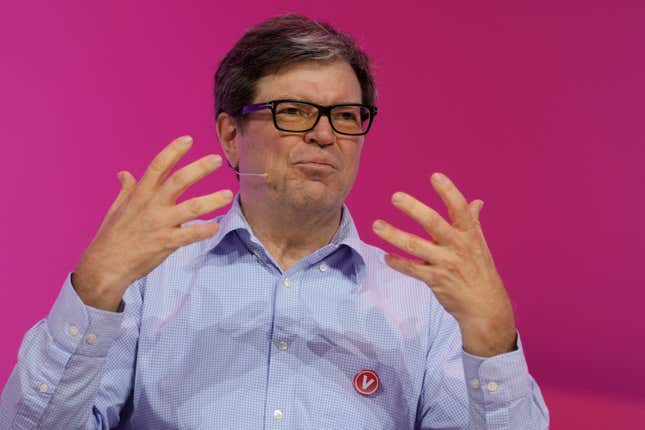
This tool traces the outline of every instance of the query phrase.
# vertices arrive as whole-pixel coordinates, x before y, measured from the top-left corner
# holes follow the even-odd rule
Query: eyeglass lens
[[[281,128],[290,131],[302,131],[310,129],[318,119],[319,111],[317,107],[308,104],[296,102],[279,102],[275,108],[275,116],[277,125]],[[362,106],[336,106],[330,110],[330,116],[332,127],[341,133],[348,133],[352,134],[361,133],[365,131],[369,125],[370,113],[369,108]]]

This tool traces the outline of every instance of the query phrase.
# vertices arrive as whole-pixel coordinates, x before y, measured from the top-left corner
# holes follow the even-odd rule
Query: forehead
[[[349,63],[340,61],[333,62],[301,62],[286,66],[273,73],[263,77],[256,83],[256,96],[254,102],[262,102],[282,98],[290,98],[309,101],[323,105],[348,102],[355,103],[360,103],[362,99],[360,85],[355,73]]]

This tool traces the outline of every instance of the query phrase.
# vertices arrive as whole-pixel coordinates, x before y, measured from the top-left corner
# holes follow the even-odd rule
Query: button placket
[[[272,422],[271,427],[279,428],[287,423],[288,419],[286,415],[291,407],[291,394],[293,390],[293,379],[291,378],[296,358],[288,352],[297,347],[298,334],[294,327],[294,322],[298,321],[301,310],[299,306],[299,289],[302,277],[300,272],[291,271],[287,273],[282,273],[280,277],[274,278],[275,302],[274,329],[271,342],[274,347],[271,352],[272,356],[269,366],[269,384],[267,392],[267,400],[266,418]]]

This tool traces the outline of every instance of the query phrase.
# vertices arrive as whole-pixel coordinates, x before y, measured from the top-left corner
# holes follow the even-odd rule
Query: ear
[[[216,130],[219,141],[230,165],[234,167],[238,166],[239,162],[239,143],[237,138],[239,133],[238,125],[233,117],[227,113],[223,112],[217,116],[216,126]]]

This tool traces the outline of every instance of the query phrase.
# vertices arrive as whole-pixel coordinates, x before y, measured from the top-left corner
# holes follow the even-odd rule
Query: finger
[[[436,244],[412,234],[401,230],[381,220],[377,220],[373,225],[373,229],[376,234],[391,244],[404,251],[419,258],[424,261],[437,264],[447,260],[448,256],[446,250]]]
[[[199,241],[207,239],[216,234],[219,229],[219,224],[212,222],[208,222],[203,224],[198,224],[177,228],[173,234],[171,242],[174,249]]]
[[[176,163],[184,156],[191,146],[193,139],[189,136],[182,136],[169,144],[159,153],[155,157],[149,165],[140,182],[141,189],[147,192],[161,183],[163,179]]]
[[[450,224],[437,212],[410,195],[402,192],[396,192],[392,198],[392,203],[400,210],[422,225],[426,231],[431,235],[433,239],[439,243],[445,244],[450,243],[454,240],[454,230]]]
[[[457,188],[451,180],[441,173],[436,173],[432,175],[431,180],[433,186],[448,209],[453,225],[461,230],[466,230],[472,228],[474,224],[472,216],[468,209],[468,204],[464,196]]]
[[[394,254],[385,254],[385,260],[386,264],[399,272],[420,280],[428,284],[433,284],[432,274],[429,269],[430,265],[419,262],[413,261]]]
[[[173,208],[171,216],[171,225],[179,225],[196,218],[200,216],[218,209],[232,202],[233,194],[231,190],[221,190],[210,194],[190,199],[181,203]]]
[[[219,168],[222,164],[222,157],[216,154],[212,154],[193,162],[188,165],[183,167],[175,172],[164,182],[160,191],[160,196],[163,200],[174,204],[179,196],[185,192],[187,188],[201,179]]]

